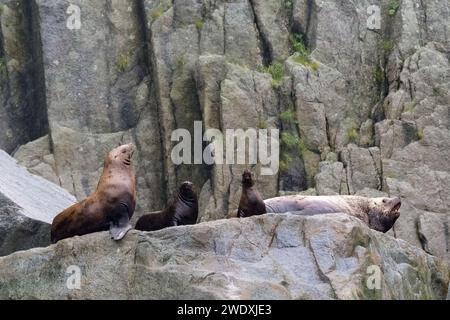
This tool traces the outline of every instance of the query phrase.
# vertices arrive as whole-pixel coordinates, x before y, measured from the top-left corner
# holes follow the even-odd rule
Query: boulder
[[[18,160],[18,164],[27,168],[30,173],[40,176],[56,184],[60,183],[58,175],[56,173],[56,168],[54,156],[51,152],[51,144],[49,135],[46,135],[41,138],[21,146],[14,154],[14,158]]]
[[[381,189],[381,157],[379,148],[371,148],[367,149],[358,147],[354,144],[350,144],[342,151],[341,156],[347,171],[347,179],[350,193],[353,194],[365,188],[377,189]]]
[[[407,243],[369,229],[358,219],[341,214],[311,216],[307,217],[290,214],[282,215],[267,215],[243,219],[220,220],[192,226],[175,227],[148,233],[132,231],[120,242],[112,242],[107,232],[98,233],[64,240],[53,246],[16,253],[8,257],[0,258],[0,299],[258,299],[446,299],[449,280],[449,268],[442,261]]]
[[[331,195],[348,194],[348,187],[343,163],[339,162],[330,162],[326,161],[320,163],[319,171],[315,178],[317,193],[319,195]]]
[[[4,256],[16,251],[28,249],[35,247],[48,246],[50,243],[50,225],[54,217],[63,210],[71,205],[75,202],[75,198],[66,191],[58,186],[40,177],[32,175],[24,168],[18,165],[15,160],[3,151],[0,151],[0,256]]]

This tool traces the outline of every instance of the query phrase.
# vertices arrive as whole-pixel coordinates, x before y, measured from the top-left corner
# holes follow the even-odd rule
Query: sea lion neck
[[[242,186],[243,188],[248,189],[254,187],[255,183],[253,180],[254,179],[249,179],[251,180],[243,180],[242,182]]]
[[[361,213],[369,213],[370,209],[371,209],[369,204],[366,198],[361,197],[357,196],[348,196],[344,198],[349,205],[354,208],[358,208]]]
[[[134,182],[135,171],[133,165],[126,165],[122,163],[118,162],[110,161],[105,161],[104,168],[98,184],[97,189],[101,188],[104,185],[109,184],[113,181],[117,181],[119,182],[129,180]]]
[[[185,195],[181,192],[179,192],[178,195],[177,199],[178,199],[187,205],[190,206],[194,205],[197,201],[197,198],[194,196],[190,197]]]

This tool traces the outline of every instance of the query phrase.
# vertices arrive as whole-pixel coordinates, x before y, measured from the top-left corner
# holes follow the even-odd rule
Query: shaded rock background
[[[68,239],[45,249],[35,249],[0,258],[0,299],[242,299],[446,299],[450,270],[440,259],[427,254],[404,241],[395,239],[369,229],[358,220],[343,214],[309,217],[290,215],[269,215],[240,220],[236,219],[204,223],[194,226],[172,228],[150,233],[131,232],[122,242],[112,242],[106,232]],[[81,289],[69,290],[66,284],[71,273],[65,273],[70,266],[78,266],[81,271]],[[380,290],[369,290],[366,284],[371,274],[368,267],[379,267],[381,272]]]
[[[18,165],[17,161],[4,152],[0,150],[0,201],[0,256],[5,256],[19,250],[24,250],[36,247],[44,247],[50,245],[50,225],[56,215],[63,210],[75,203],[76,199],[65,190],[41,177],[32,175],[24,168]]]
[[[170,159],[172,130],[179,128],[193,129],[194,120],[202,121],[204,128],[281,128],[281,170],[277,176],[259,178],[258,185],[264,197],[308,190],[316,194],[387,194],[403,197],[402,215],[392,234],[439,256],[449,258],[450,182],[449,146],[450,136],[450,43],[450,1],[390,0],[357,1],[285,0],[255,1],[248,0],[120,1],[101,1],[0,0],[0,123],[3,134],[0,138],[0,146],[34,172],[60,185],[81,200],[94,190],[106,152],[119,143],[133,141],[138,147],[137,159],[139,200],[137,214],[160,209],[172,196],[181,180],[191,179],[200,188],[202,221],[219,219],[234,213],[239,201],[241,165],[174,166]],[[67,29],[67,8],[71,3],[81,7],[81,30]],[[369,5],[379,5],[382,19],[380,30],[368,30]],[[300,39],[311,54],[298,55]],[[282,72],[274,72],[280,64]]]

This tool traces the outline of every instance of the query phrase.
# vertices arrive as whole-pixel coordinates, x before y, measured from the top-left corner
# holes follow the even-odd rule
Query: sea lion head
[[[131,164],[132,158],[134,154],[135,150],[135,148],[134,144],[130,143],[131,144],[122,145],[112,150],[108,155],[106,161],[107,163],[118,164],[128,166],[132,165]]]
[[[247,188],[255,186],[254,185],[253,177],[251,172],[247,170],[246,169],[242,175],[242,186]]]
[[[189,202],[193,202],[197,201],[197,198],[193,183],[189,181],[186,181],[182,183],[179,189],[179,195],[182,199],[187,201]]]
[[[369,225],[371,228],[384,233],[388,232],[393,226],[397,220],[400,216],[401,199],[397,197],[393,198],[374,198],[369,206],[369,210],[368,214],[369,218]]]

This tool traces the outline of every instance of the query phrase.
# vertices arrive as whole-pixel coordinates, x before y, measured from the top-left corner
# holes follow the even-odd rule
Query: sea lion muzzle
[[[390,211],[390,215],[395,216],[398,218],[400,216],[401,200],[400,198],[396,197],[389,200]]]
[[[369,226],[373,229],[385,233],[389,231],[394,225],[400,216],[401,199],[397,197],[393,198],[383,198],[380,203],[374,205],[370,210],[368,214],[369,220]]]

